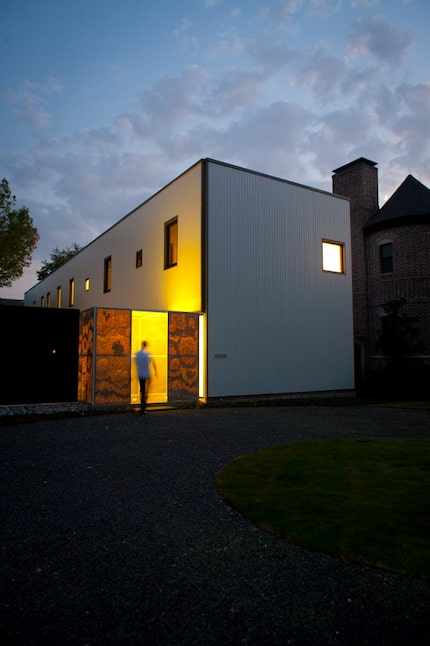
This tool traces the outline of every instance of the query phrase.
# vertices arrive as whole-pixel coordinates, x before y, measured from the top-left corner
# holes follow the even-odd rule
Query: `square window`
[[[328,241],[323,241],[322,244],[323,271],[338,273],[345,273],[344,245],[340,243]]]
[[[142,249],[141,249],[137,251],[136,252],[136,268],[142,267],[143,261],[143,256]]]
[[[111,284],[112,264],[112,260],[111,256],[108,256],[108,257],[104,259],[104,293],[110,292],[111,290]]]
[[[178,262],[178,218],[176,217],[166,223],[165,224],[165,249],[164,268],[167,269],[171,267],[176,266]]]
[[[381,273],[388,273],[393,271],[393,247],[392,243],[384,243],[379,246],[380,258],[380,267]]]

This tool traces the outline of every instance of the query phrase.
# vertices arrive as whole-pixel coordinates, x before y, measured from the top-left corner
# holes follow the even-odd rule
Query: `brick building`
[[[380,340],[387,314],[386,305],[391,302],[403,302],[402,315],[416,320],[418,335],[414,356],[421,364],[430,362],[430,190],[410,175],[404,181],[386,203],[380,209],[378,198],[378,173],[376,163],[364,158],[360,158],[333,171],[333,192],[348,197],[351,201],[352,275],[356,381],[358,385],[367,377],[385,365],[387,358],[381,350]]]

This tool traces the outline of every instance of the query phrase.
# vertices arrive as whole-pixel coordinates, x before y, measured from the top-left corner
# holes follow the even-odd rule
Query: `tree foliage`
[[[391,358],[391,360],[400,361],[416,353],[419,349],[420,328],[418,326],[419,319],[409,315],[406,311],[406,298],[401,298],[389,302],[384,305],[385,316],[382,321],[383,325],[378,340],[378,346],[384,355]]]
[[[37,277],[39,281],[42,280],[64,264],[78,253],[82,249],[77,243],[73,243],[71,246],[64,249],[60,249],[57,247],[50,253],[50,260],[43,260],[42,263],[41,269],[37,271]]]
[[[24,268],[31,264],[32,253],[39,239],[39,233],[34,226],[27,207],[15,208],[16,197],[12,194],[7,179],[3,178],[0,183],[0,287],[10,287],[15,280],[22,276]]]

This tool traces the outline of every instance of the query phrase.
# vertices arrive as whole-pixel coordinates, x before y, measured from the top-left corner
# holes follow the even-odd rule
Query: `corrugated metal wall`
[[[353,350],[349,202],[332,195],[209,161],[208,184],[208,397],[353,389]],[[322,272],[322,239],[344,243],[346,252],[346,273],[341,275]]]

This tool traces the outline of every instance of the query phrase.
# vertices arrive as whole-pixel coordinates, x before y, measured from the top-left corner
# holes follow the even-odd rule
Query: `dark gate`
[[[67,402],[77,401],[78,355],[79,311],[47,308],[0,306],[0,314],[2,337],[1,358],[3,383],[0,393],[0,404],[13,404]]]

